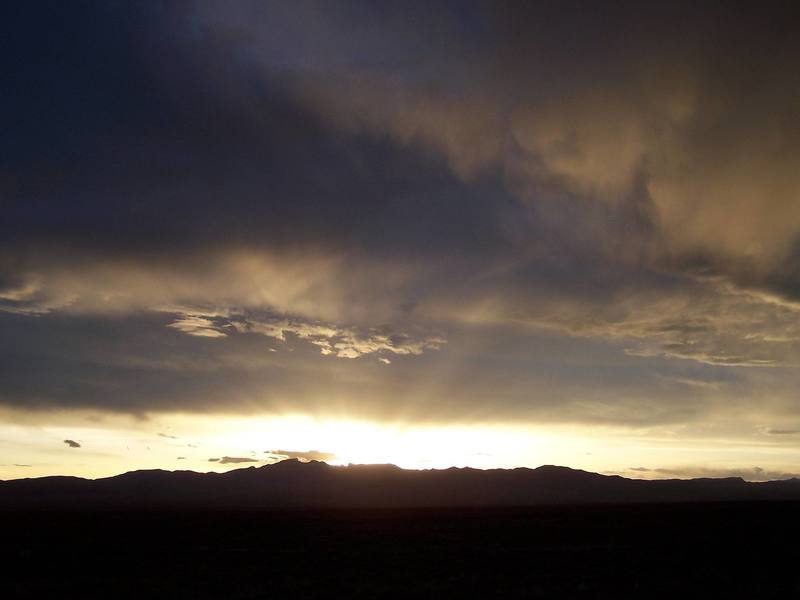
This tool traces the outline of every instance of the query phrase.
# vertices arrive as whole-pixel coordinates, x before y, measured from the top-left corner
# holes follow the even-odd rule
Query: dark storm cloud
[[[63,441],[68,447],[73,448],[80,448],[81,444],[73,440],[67,439]]]
[[[654,6],[630,3],[586,6],[576,3],[504,3],[487,10],[496,31],[496,52],[483,57],[467,87],[460,78],[437,80],[398,78],[382,68],[343,70],[350,84],[346,95],[310,76],[304,84],[310,103],[344,130],[384,134],[404,145],[426,148],[447,159],[454,171],[466,180],[502,169],[506,186],[567,243],[542,244],[527,258],[557,264],[558,249],[581,258],[563,266],[566,282],[555,289],[554,300],[519,290],[522,280],[539,288],[535,272],[486,290],[493,301],[478,303],[475,312],[558,327],[570,333],[630,338],[644,342],[642,352],[732,366],[797,365],[798,335],[791,325],[799,310],[793,298],[795,241],[800,222],[794,198],[800,142],[793,105],[800,83],[791,65],[798,52],[796,20],[777,5],[734,8],[701,3]],[[670,325],[686,320],[702,325],[691,331]],[[630,290],[630,277],[651,283]],[[660,282],[658,274],[670,274],[678,280]],[[575,287],[586,275],[593,286]]]
[[[565,194],[617,204],[639,203],[659,235],[652,241],[660,260],[683,267],[699,262],[745,283],[767,285],[769,277],[793,277],[781,262],[791,252],[799,220],[792,199],[799,142],[793,105],[800,83],[791,66],[798,51],[797,20],[780,4],[734,7],[702,3],[674,3],[656,6],[637,3],[594,4],[566,3],[502,3],[486,11],[496,36],[496,51],[481,58],[466,86],[460,78],[437,80],[395,78],[389,69],[351,69],[347,97],[319,82],[308,81],[309,96],[321,99],[318,108],[342,127],[386,133],[404,144],[422,144],[447,157],[455,171],[466,177],[501,166],[512,189],[529,201],[538,202],[544,195],[559,200]]]
[[[214,245],[276,245],[301,242],[324,246],[360,243],[405,245],[411,237],[427,246],[448,245],[449,238],[493,231],[477,204],[480,193],[463,189],[434,164],[377,139],[345,139],[326,128],[296,100],[281,77],[256,70],[239,56],[239,46],[248,36],[226,42],[216,26],[204,26],[188,6],[164,12],[157,5],[108,7],[87,2],[79,11],[57,5],[17,10],[7,20],[17,34],[11,40],[15,59],[7,68],[16,75],[7,111],[18,116],[7,139],[23,140],[29,149],[14,144],[15,167],[8,202],[17,219],[5,225],[9,236],[24,239],[34,236],[123,252],[155,252],[166,246],[182,248]],[[430,229],[449,217],[443,240]],[[430,220],[415,219],[426,204]],[[259,6],[244,4],[232,13]]]
[[[741,401],[758,388],[786,399],[800,356],[797,251],[800,137],[794,99],[798,94],[796,21],[778,5],[728,7],[705,3],[431,3],[376,7],[368,3],[280,2],[115,4],[79,2],[4,7],[6,92],[0,101],[9,121],[0,144],[5,161],[0,166],[0,403],[17,407],[88,407],[142,413],[160,410],[288,410],[427,415],[431,418],[538,419],[643,425],[691,420]],[[793,414],[790,402],[767,400],[775,415]],[[771,374],[742,374],[740,367],[770,367]]]

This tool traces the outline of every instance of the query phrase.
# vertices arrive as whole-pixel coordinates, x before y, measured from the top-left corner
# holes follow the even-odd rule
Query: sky
[[[99,477],[141,468],[221,471],[294,457],[337,464],[379,462],[410,468],[564,466],[640,478],[734,476],[761,481],[800,474],[800,159],[799,23],[790,3],[643,2],[389,2],[155,1],[149,2],[22,2],[3,5],[0,165],[0,479],[60,474]]]

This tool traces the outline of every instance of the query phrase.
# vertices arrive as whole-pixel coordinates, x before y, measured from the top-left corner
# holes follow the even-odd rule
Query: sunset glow
[[[333,463],[389,463],[413,469],[536,467],[547,463],[638,478],[737,476],[758,481],[800,474],[800,129],[797,115],[799,38],[778,9],[633,3],[606,10],[605,3],[425,3],[410,11],[395,3],[305,2],[191,2],[66,3],[19,10],[9,17],[8,85],[0,187],[0,480],[47,475],[107,476],[138,469],[222,471],[296,458]]]

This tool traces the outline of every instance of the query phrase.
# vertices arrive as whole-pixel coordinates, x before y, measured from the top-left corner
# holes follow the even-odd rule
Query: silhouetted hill
[[[392,465],[354,465],[339,467],[313,461],[286,460],[272,465],[239,469],[223,473],[200,473],[185,471],[144,470],[96,480],[67,477],[48,477],[0,482],[0,508],[256,508],[285,507],[322,508],[367,507],[486,507],[583,504],[781,500],[800,500],[800,479],[765,482],[746,482],[740,478],[645,481],[598,474],[564,467],[544,466],[534,469],[529,468],[482,470],[467,468],[453,468],[442,470],[405,470]]]

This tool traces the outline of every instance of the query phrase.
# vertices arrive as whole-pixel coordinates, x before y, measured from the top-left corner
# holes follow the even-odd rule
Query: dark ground
[[[727,504],[513,509],[269,511],[211,512],[5,512],[0,515],[2,534],[0,598],[305,598],[312,597],[369,598],[377,597],[546,598],[785,598],[800,597],[800,503],[733,503]]]

